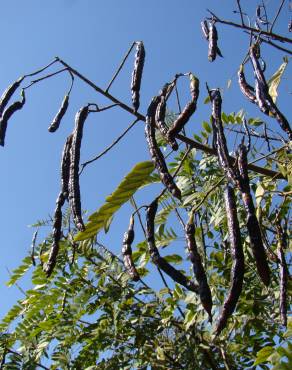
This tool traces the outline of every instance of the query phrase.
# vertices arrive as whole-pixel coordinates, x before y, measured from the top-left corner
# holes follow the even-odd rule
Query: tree
[[[287,260],[289,202],[291,194],[291,156],[287,139],[292,136],[289,124],[279,104],[275,104],[278,87],[288,61],[284,60],[274,75],[266,82],[264,59],[259,53],[265,45],[292,54],[284,45],[292,43],[288,37],[273,33],[274,25],[283,6],[283,0],[272,22],[267,18],[265,6],[261,5],[256,9],[256,27],[248,25],[238,0],[239,23],[223,20],[212,12],[202,23],[210,61],[221,55],[216,27],[221,23],[250,32],[250,40],[246,56],[239,67],[240,87],[246,98],[256,105],[259,117],[250,117],[245,110],[229,113],[225,111],[220,90],[207,85],[208,112],[199,133],[197,129],[191,138],[182,133],[188,120],[193,119],[202,105],[198,100],[199,91],[205,91],[202,82],[199,89],[199,76],[189,73],[178,74],[151,100],[146,116],[139,112],[139,92],[144,60],[144,45],[140,42],[133,43],[107,88],[103,89],[59,58],[37,72],[20,79],[2,95],[0,137],[3,146],[8,121],[15,112],[24,106],[27,86],[21,92],[21,101],[10,105],[10,99],[23,80],[44,71],[52,65],[60,65],[61,69],[34,80],[33,85],[61,73],[70,73],[72,84],[49,130],[57,129],[66,110],[74,80],[79,79],[109,100],[110,104],[103,107],[91,102],[76,113],[74,132],[66,139],[62,159],[61,189],[52,219],[37,222],[34,227],[50,226],[52,230],[40,243],[34,233],[32,251],[13,272],[8,284],[13,285],[32,267],[32,288],[25,291],[25,297],[17,302],[1,321],[1,368],[31,369],[40,368],[84,369],[163,368],[246,369],[260,364],[261,368],[268,368],[267,362],[273,363],[275,369],[288,369],[291,364],[291,322],[287,321],[289,270]],[[84,226],[80,202],[79,176],[86,167],[108,153],[139,122],[144,122],[151,160],[137,163],[120,182],[97,211],[90,215]],[[79,166],[79,152],[82,139],[82,130],[88,115],[118,107],[134,116],[134,122],[100,154]],[[116,99],[109,91],[134,46],[137,50],[131,88],[133,107]],[[101,230],[111,236],[113,217],[122,218],[118,210],[126,204],[129,226],[124,238],[121,258],[100,241]],[[181,97],[176,84],[184,78],[190,86],[189,102],[181,110]],[[181,238],[186,241],[186,250],[171,250],[171,243]],[[166,101],[177,96],[178,112],[166,109]],[[249,78],[254,88],[245,81],[244,68],[247,64],[252,69]],[[161,148],[172,148],[165,157]],[[151,277],[160,276],[163,286]],[[64,208],[65,200],[69,200],[70,207]],[[262,156],[261,144],[267,145]],[[236,153],[229,153],[233,143]]]

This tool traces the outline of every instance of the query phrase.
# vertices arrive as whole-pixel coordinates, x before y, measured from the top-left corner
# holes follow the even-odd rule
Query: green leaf
[[[204,103],[204,104],[208,104],[210,101],[210,96],[209,95],[205,98]]]
[[[212,131],[212,129],[208,123],[209,122],[203,121],[202,125],[203,127],[206,131],[206,132],[211,133]]]
[[[181,256],[176,254],[172,254],[172,255],[165,256],[164,258],[167,262],[177,264],[183,263],[181,262],[183,261]]]
[[[154,169],[154,164],[150,161],[146,161],[137,164],[124,178],[113,193],[106,198],[106,202],[95,212],[89,216],[89,222],[85,226],[85,232],[80,232],[74,237],[75,241],[80,241],[88,239],[96,235],[108,222],[116,211],[133,196],[138,189],[146,183],[150,175]]]
[[[254,366],[258,365],[259,364],[267,361],[270,356],[274,353],[274,348],[270,346],[267,346],[263,348],[257,353],[257,355],[256,359],[253,365]]]
[[[287,66],[288,62],[288,58],[284,56],[283,61],[283,62],[278,69],[272,76],[269,80],[268,83],[269,90],[269,94],[272,98],[275,104],[278,95],[277,90],[281,80],[281,78]]]

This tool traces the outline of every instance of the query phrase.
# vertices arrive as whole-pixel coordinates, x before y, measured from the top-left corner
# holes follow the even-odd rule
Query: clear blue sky
[[[163,84],[173,78],[175,73],[192,71],[201,80],[201,92],[198,111],[188,126],[188,134],[200,131],[202,120],[209,117],[209,106],[202,104],[206,94],[204,86],[206,80],[211,87],[224,87],[224,108],[225,112],[238,111],[242,106],[253,116],[260,115],[255,108],[245,101],[237,86],[236,72],[247,50],[248,37],[239,30],[218,25],[220,49],[225,57],[209,64],[207,57],[207,43],[201,34],[200,22],[207,14],[206,8],[211,9],[220,16],[239,21],[238,15],[232,14],[236,1],[149,0],[145,1],[123,0],[51,0],[47,1],[31,0],[10,0],[1,2],[0,17],[1,50],[0,67],[0,91],[4,89],[21,75],[31,72],[48,63],[57,55],[100,86],[105,87],[130,44],[136,40],[143,40],[146,50],[146,60],[142,83],[140,112],[144,113],[152,96],[156,94]],[[0,267],[1,318],[20,295],[16,288],[8,289],[4,283],[9,279],[6,267],[10,270],[16,267],[29,249],[33,232],[29,225],[53,213],[59,188],[59,165],[61,152],[65,138],[73,129],[75,112],[84,104],[90,101],[103,105],[106,101],[77,79],[71,97],[70,108],[59,130],[54,134],[48,133],[47,127],[57,111],[70,82],[70,78],[64,74],[35,85],[27,91],[27,102],[23,110],[17,113],[9,122],[5,147],[0,149],[1,182],[0,201],[1,258]],[[114,149],[110,155],[86,168],[81,180],[82,206],[91,213],[97,209],[136,162],[150,159],[145,142],[143,124],[139,123],[122,143]],[[87,160],[105,148],[133,120],[130,115],[116,109],[108,112],[91,115],[85,127],[81,161]],[[111,92],[124,102],[130,103],[130,83],[134,55],[132,54]],[[115,252],[119,251],[122,235],[128,222],[129,208],[124,208],[113,225],[115,232],[110,237],[100,238]],[[288,117],[291,97],[287,92],[291,83],[290,66],[280,89],[280,106]],[[263,46],[263,54],[268,63],[267,76],[271,75],[281,63],[281,54]],[[288,35],[287,26],[290,15],[287,4],[274,31]],[[242,0],[242,7],[254,14],[255,1]],[[183,104],[188,100],[187,85],[182,83],[180,86]],[[268,5],[272,15],[279,4],[279,0],[268,0]],[[232,78],[231,88],[227,91],[226,84]],[[19,284],[26,287],[27,280]],[[40,234],[39,242],[45,234]]]

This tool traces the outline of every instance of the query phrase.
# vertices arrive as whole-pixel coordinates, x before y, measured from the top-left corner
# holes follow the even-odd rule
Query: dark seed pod
[[[20,85],[24,78],[24,77],[25,76],[21,77],[12,84],[8,86],[6,90],[3,93],[0,99],[0,116],[1,116],[7,104],[14,93]]]
[[[181,193],[174,181],[173,178],[168,171],[163,155],[160,150],[157,144],[155,136],[155,115],[156,111],[159,101],[159,97],[155,96],[152,100],[148,108],[146,117],[145,134],[146,139],[151,157],[154,164],[160,176],[162,182],[165,186],[171,193],[174,196],[179,199],[181,199]]]
[[[80,188],[79,183],[79,172],[80,152],[84,123],[88,115],[89,110],[88,106],[83,106],[77,113],[75,117],[75,128],[73,133],[72,142],[70,153],[70,165],[69,188],[69,202],[74,221],[75,224],[78,230],[82,231],[86,230],[82,219],[81,210]]]
[[[230,247],[232,259],[231,284],[228,295],[224,302],[223,307],[217,322],[215,330],[215,334],[217,337],[226,326],[228,318],[231,316],[234,311],[242,290],[244,274],[244,255],[241,240],[239,224],[237,216],[236,204],[234,192],[233,188],[228,185],[224,194],[227,217],[228,232],[230,243]]]
[[[58,252],[59,252],[59,242],[61,238],[62,232],[62,206],[64,205],[65,199],[63,194],[61,190],[57,199],[56,203],[56,207],[54,215],[53,228],[53,242],[51,247],[49,256],[48,261],[43,267],[44,271],[48,277],[51,275],[56,264]]]
[[[140,91],[141,81],[145,58],[145,51],[144,46],[142,41],[137,41],[136,44],[136,52],[134,65],[134,69],[132,75],[131,89],[132,97],[132,101],[135,112],[137,112],[139,108],[140,104],[140,94],[139,96]]]
[[[166,103],[166,99],[164,95],[160,95],[160,102],[158,103],[155,115],[155,121],[156,127],[157,127],[164,138],[166,140],[173,150],[178,150],[178,145],[175,139],[176,138],[170,138],[168,137],[168,133],[169,129],[165,122]]]
[[[288,24],[288,31],[291,32],[292,32],[292,20],[290,20]]]
[[[172,140],[183,128],[195,111],[197,106],[196,101],[192,101],[188,103],[187,104],[184,109],[174,122],[168,132],[168,136],[169,140]]]
[[[20,101],[16,101],[6,108],[0,120],[0,145],[4,147],[5,141],[6,130],[7,128],[8,122],[11,117],[14,113],[22,108],[25,103],[26,99],[25,98],[25,93],[23,89],[21,91],[21,96],[22,100]]]
[[[208,39],[209,41],[209,29],[208,22],[205,20],[201,22],[201,29],[203,34],[207,41]]]
[[[248,100],[254,104],[258,103],[256,97],[254,93],[254,88],[247,83],[245,78],[244,71],[244,67],[241,63],[238,73],[238,81],[241,92],[246,96]]]
[[[281,112],[273,101],[270,95],[268,90],[268,86],[264,75],[258,60],[256,57],[255,48],[256,50],[256,43],[250,47],[250,57],[253,67],[256,80],[255,85],[256,97],[258,105],[261,111],[266,114],[274,116],[280,125],[281,129],[286,132],[290,140],[292,140],[292,131],[288,121],[284,115]]]
[[[286,241],[285,243],[285,238],[283,230],[281,225],[278,223],[276,224],[277,238],[277,256],[279,261],[280,273],[280,315],[282,324],[287,327],[287,296],[288,286],[289,272],[285,258],[285,254],[284,252]]]
[[[214,22],[210,22],[209,29],[209,33],[208,42],[209,40],[208,57],[209,61],[212,62],[216,59],[217,53],[221,58],[222,56],[222,54],[217,44],[218,39],[218,35],[217,30],[215,26]]]
[[[187,289],[196,293],[198,293],[198,286],[196,285],[178,270],[171,265],[162,257],[160,255],[155,243],[154,222],[155,216],[157,211],[158,203],[156,198],[149,206],[146,213],[146,237],[150,256],[154,264],[172,278],[174,281],[183,286]]]
[[[72,144],[73,134],[72,134],[67,137],[63,150],[61,162],[61,187],[64,198],[68,200],[69,188],[70,168],[70,152]]]
[[[185,232],[188,250],[190,259],[192,263],[195,276],[199,286],[198,291],[202,305],[208,314],[209,316],[209,321],[212,322],[212,316],[211,312],[212,308],[212,298],[210,288],[208,284],[206,273],[202,263],[200,254],[199,254],[195,238],[195,226],[193,222],[193,217],[191,216],[188,222],[185,227]]]
[[[48,129],[49,132],[54,132],[59,128],[61,121],[67,110],[69,103],[69,96],[70,95],[66,94],[63,100],[60,108],[53,120]]]
[[[230,158],[228,151],[226,139],[224,133],[221,115],[222,100],[221,95],[219,89],[211,89],[209,93],[212,106],[212,113],[211,120],[213,128],[213,144],[214,148],[217,152],[218,159],[221,166],[228,177],[234,183],[235,176]]]
[[[242,199],[247,215],[247,228],[250,240],[250,244],[253,255],[255,259],[257,270],[261,279],[266,286],[269,286],[270,282],[270,271],[268,263],[267,258],[266,252],[263,243],[259,223],[257,218],[253,201],[250,189],[248,172],[247,165],[247,151],[245,145],[241,144],[238,150],[238,168],[240,177],[237,182],[240,190],[242,194]]]
[[[140,277],[137,271],[132,258],[132,251],[131,244],[133,243],[134,237],[134,218],[135,217],[131,216],[128,230],[124,234],[122,251],[123,259],[125,267],[132,280],[137,281],[141,278]]]

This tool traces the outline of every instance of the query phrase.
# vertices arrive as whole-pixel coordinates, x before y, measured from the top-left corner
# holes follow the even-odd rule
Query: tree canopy
[[[291,146],[292,133],[289,122],[289,107],[281,104],[280,84],[289,65],[291,38],[276,32],[277,21],[286,4],[282,0],[275,14],[269,17],[264,1],[255,7],[253,15],[246,14],[240,1],[235,1],[234,20],[222,18],[209,9],[201,23],[202,33],[206,43],[206,63],[212,62],[215,70],[217,59],[225,57],[220,38],[221,29],[247,33],[246,44],[242,45],[242,59],[238,65],[227,67],[236,72],[224,87],[213,86],[212,80],[202,81],[198,72],[173,72],[173,78],[154,93],[145,114],[141,112],[144,63],[150,57],[142,41],[134,41],[105,89],[59,57],[36,71],[20,77],[5,90],[0,99],[0,143],[5,149],[9,141],[9,124],[15,115],[20,115],[27,102],[30,87],[60,74],[69,74],[70,85],[48,129],[52,133],[58,130],[71,107],[71,93],[79,80],[108,102],[103,105],[91,100],[81,107],[75,107],[75,127],[65,140],[61,160],[60,188],[52,216],[35,222],[31,249],[9,278],[8,286],[16,286],[25,275],[31,279],[31,285],[0,322],[0,340],[1,368],[6,369],[237,369],[290,369],[292,362],[291,339],[292,322],[289,316],[290,281],[289,222],[292,177]],[[96,211],[89,214],[82,208],[82,194],[90,189],[83,189],[81,180],[87,168],[106,155],[110,170],[112,149],[123,140],[127,142],[129,132],[137,125],[145,125],[145,146],[148,151],[147,157],[129,168]],[[115,109],[133,116],[129,126],[108,146],[90,160],[80,162],[83,140],[83,130],[90,117]],[[131,103],[116,97],[111,88],[118,80],[125,64],[131,57],[135,61],[130,81]],[[242,110],[226,111],[224,91],[232,88],[242,92]],[[120,236],[120,253],[111,244],[118,222],[126,229]],[[278,67],[271,74],[269,68],[269,53],[270,49],[277,51]],[[200,110],[204,110],[202,123],[191,126]],[[95,186],[112,174],[101,172]],[[287,32],[292,32],[289,21]]]

